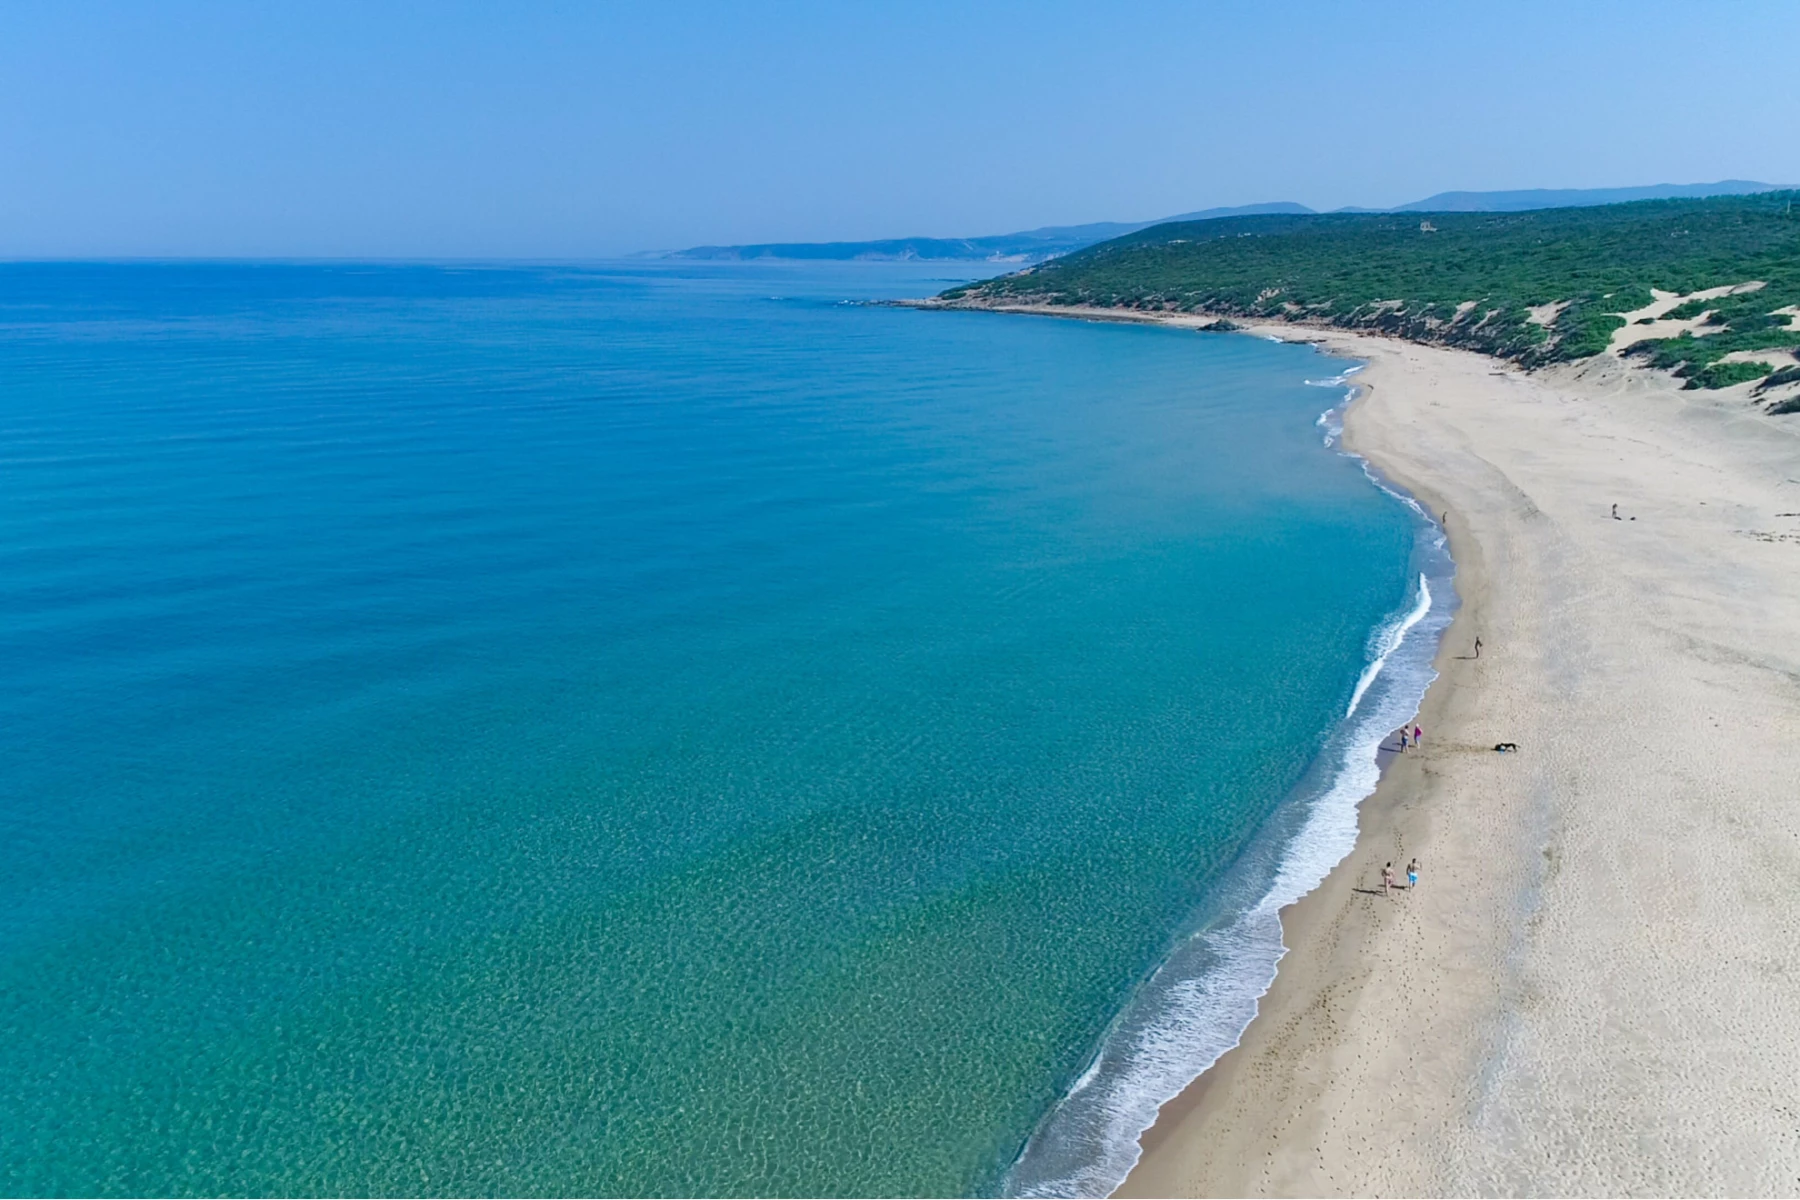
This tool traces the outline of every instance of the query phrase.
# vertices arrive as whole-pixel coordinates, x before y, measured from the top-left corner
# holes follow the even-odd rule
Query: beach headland
[[[1281,915],[1288,953],[1241,1042],[1162,1111],[1119,1195],[1530,1194],[1790,1194],[1800,1190],[1800,1130],[1791,1090],[1800,1068],[1800,626],[1800,426],[1755,410],[1735,390],[1702,393],[1608,355],[1528,374],[1480,354],[1286,324],[1248,332],[1308,341],[1369,363],[1346,421],[1346,443],[1447,520],[1462,607],[1437,653],[1438,678],[1422,705],[1423,751],[1396,759],[1361,809],[1356,850],[1315,890]],[[1381,866],[1422,861],[1419,889],[1384,899]],[[1149,314],[1020,307],[1049,315],[1141,321]],[[1148,318],[1199,327],[1207,317]]]

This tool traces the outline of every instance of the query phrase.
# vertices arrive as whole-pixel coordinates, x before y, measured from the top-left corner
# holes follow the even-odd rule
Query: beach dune
[[[1320,888],[1283,915],[1288,957],[1241,1044],[1164,1111],[1121,1195],[1514,1194],[1793,1194],[1800,1185],[1800,609],[1800,430],[1728,393],[1695,393],[1607,356],[1529,376],[1471,354],[1370,338],[1278,328],[1370,362],[1347,420],[1347,442],[1447,518],[1464,608],[1446,638],[1422,716],[1423,752],[1397,759],[1363,809],[1357,849]],[[1420,858],[1419,889],[1384,900],[1379,871]]]

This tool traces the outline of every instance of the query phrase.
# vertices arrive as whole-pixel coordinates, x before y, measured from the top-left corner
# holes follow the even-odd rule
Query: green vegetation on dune
[[[944,292],[941,300],[976,306],[1015,304],[1091,306],[1304,320],[1477,350],[1531,366],[1583,358],[1604,350],[1627,313],[1652,304],[1651,288],[1680,295],[1759,280],[1763,288],[1681,306],[1671,315],[1681,320],[1713,314],[1694,334],[1640,342],[1629,351],[1688,380],[1689,387],[1724,387],[1769,375],[1769,364],[1720,361],[1734,352],[1800,348],[1800,333],[1780,310],[1800,303],[1800,192],[1782,192],[1510,213],[1350,214],[1257,216],[1155,226],[1010,275]]]

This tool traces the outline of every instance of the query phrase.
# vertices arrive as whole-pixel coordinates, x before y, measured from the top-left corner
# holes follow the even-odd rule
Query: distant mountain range
[[[1162,223],[1267,214],[1303,214],[1314,211],[1298,204],[1285,202],[1209,209],[1158,220],[1128,223],[1102,222],[1071,226],[1054,226],[1016,233],[959,239],[917,237],[855,242],[753,244],[737,246],[703,246],[673,253],[670,257],[689,259],[927,260],[1039,262]]]
[[[785,259],[794,260],[878,260],[1040,262],[1144,229],[1170,223],[1267,214],[1310,214],[1317,211],[1292,201],[1233,207],[1220,207],[1140,222],[1102,222],[1071,226],[1055,226],[1015,233],[968,238],[902,238],[855,242],[785,243],[695,247],[666,255],[673,258],[719,260]],[[1689,198],[1780,190],[1786,186],[1741,180],[1727,180],[1714,183],[1590,189],[1541,189],[1487,192],[1445,192],[1391,209],[1345,208],[1333,211],[1359,213],[1392,212],[1512,212],[1554,208],[1594,206],[1650,199]]]

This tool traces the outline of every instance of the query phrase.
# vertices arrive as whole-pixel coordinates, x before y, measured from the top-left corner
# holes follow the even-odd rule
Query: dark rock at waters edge
[[[1225,318],[1220,318],[1197,327],[1198,331],[1205,332],[1233,332],[1241,330],[1245,327],[1238,323]]]

